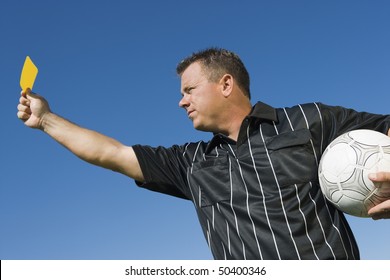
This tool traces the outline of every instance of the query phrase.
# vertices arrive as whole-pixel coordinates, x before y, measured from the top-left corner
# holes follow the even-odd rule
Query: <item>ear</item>
[[[233,77],[229,74],[225,74],[220,80],[220,83],[223,95],[226,97],[230,96],[233,90],[234,81]]]

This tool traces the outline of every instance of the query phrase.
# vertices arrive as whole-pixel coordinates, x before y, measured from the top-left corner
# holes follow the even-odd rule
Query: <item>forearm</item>
[[[28,88],[25,92],[22,92],[19,100],[17,117],[23,121],[26,126],[37,129],[41,129],[62,145],[68,149],[78,157],[90,163],[122,173],[136,180],[140,181],[144,180],[142,171],[139,164],[138,160],[132,147],[124,145],[112,138],[106,136],[95,131],[83,128],[57,115],[52,113],[46,100],[42,97],[31,92]]]
[[[92,130],[81,127],[53,113],[48,113],[43,120],[41,126],[42,130],[81,159],[93,164],[106,168],[115,170],[116,168],[112,155],[123,146],[121,143],[111,138]]]

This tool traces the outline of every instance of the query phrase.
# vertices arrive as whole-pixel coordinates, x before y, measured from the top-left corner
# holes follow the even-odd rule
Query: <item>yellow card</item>
[[[20,85],[22,89],[22,90],[26,90],[28,88],[32,89],[35,81],[35,79],[38,73],[38,69],[34,64],[30,58],[31,57],[27,56],[23,66],[22,73],[21,71]]]

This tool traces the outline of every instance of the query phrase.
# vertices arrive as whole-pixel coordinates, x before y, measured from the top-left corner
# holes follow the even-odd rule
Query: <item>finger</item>
[[[375,173],[371,173],[368,175],[369,179],[373,181],[378,182],[390,181],[390,172],[379,172]]]
[[[368,212],[368,213],[372,218],[376,220],[377,219],[390,218],[390,199],[389,199],[371,208]]]
[[[31,115],[27,113],[22,111],[18,111],[17,113],[17,117],[22,120],[25,121],[29,119]]]
[[[371,217],[373,220],[386,219],[390,219],[390,211],[383,211],[383,212],[372,214]]]
[[[382,202],[371,208],[368,212],[368,213],[379,212],[386,211],[390,211],[390,199],[386,200]]]
[[[22,104],[18,104],[17,109],[19,110],[17,111],[24,112],[30,114],[31,114],[31,110],[30,107],[26,106]]]
[[[28,95],[31,91],[31,89],[29,88],[26,89],[21,91],[21,95],[25,97],[27,96],[27,93]]]
[[[22,96],[21,96],[19,100],[19,103],[24,105],[26,106],[30,106],[30,102],[31,103],[26,97]]]

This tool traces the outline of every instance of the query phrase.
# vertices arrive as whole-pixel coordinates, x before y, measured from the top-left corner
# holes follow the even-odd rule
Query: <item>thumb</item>
[[[22,89],[21,94],[24,98],[25,97],[30,93],[31,93],[31,89],[29,88],[25,88],[27,89]]]
[[[39,95],[33,92],[32,91],[30,88],[27,88],[21,91],[21,95],[26,98],[30,97],[34,98],[38,98],[39,96]]]
[[[38,98],[40,96],[37,94],[32,92],[30,88],[25,89],[27,90],[22,91],[22,95],[29,100]]]

